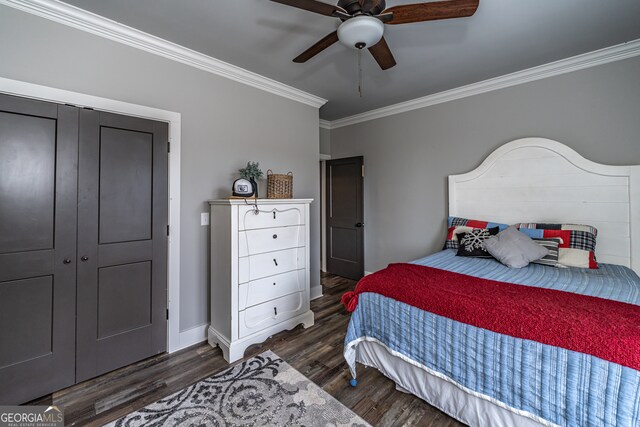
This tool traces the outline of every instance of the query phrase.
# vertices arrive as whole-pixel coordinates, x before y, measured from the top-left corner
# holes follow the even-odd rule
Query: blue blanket
[[[640,372],[589,355],[500,334],[452,320],[373,293],[363,293],[351,318],[345,341],[345,357],[355,379],[355,348],[361,340],[374,339],[405,359],[452,381],[479,396],[532,416],[539,421],[564,426],[640,426]],[[456,257],[454,250],[446,250],[414,262],[419,264],[493,280],[555,289],[626,302],[640,306],[640,278],[631,270],[622,266],[602,264],[599,270],[570,268],[562,269],[534,264],[522,269],[510,269],[494,260]]]

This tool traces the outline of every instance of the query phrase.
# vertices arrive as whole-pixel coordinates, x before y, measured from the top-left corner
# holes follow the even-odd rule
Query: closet
[[[0,94],[0,404],[19,404],[162,352],[166,351],[167,264],[168,160],[167,155],[168,127],[165,123]]]

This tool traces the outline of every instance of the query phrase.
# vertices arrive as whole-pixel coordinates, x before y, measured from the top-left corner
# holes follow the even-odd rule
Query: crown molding
[[[326,120],[320,119],[319,124],[319,126],[320,128],[330,130],[331,128],[331,122]]]
[[[90,33],[176,61],[246,85],[308,105],[318,108],[325,104],[327,100],[236,66],[122,24],[57,0],[0,0],[1,4],[35,15]]]
[[[640,39],[624,43],[524,70],[434,94],[362,113],[328,122],[325,129],[334,129],[384,117],[398,114],[446,102],[526,83],[579,70],[638,56],[640,56]]]

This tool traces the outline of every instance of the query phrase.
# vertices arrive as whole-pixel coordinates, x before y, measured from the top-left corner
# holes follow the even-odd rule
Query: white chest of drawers
[[[275,333],[292,328],[301,323],[306,328],[314,324],[314,315],[309,306],[309,286],[310,280],[309,257],[309,205],[313,199],[259,199],[256,206],[248,200],[238,199],[210,200],[211,222],[211,324],[208,331],[208,341],[212,346],[219,345],[226,360],[232,362],[242,358],[247,347],[263,341]]]

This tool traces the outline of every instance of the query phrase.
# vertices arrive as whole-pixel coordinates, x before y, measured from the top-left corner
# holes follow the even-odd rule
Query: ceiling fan
[[[387,9],[385,0],[339,0],[335,6],[316,0],[270,0],[275,2],[324,15],[341,19],[342,23],[337,30],[329,34],[294,59],[295,63],[304,63],[338,41],[349,47],[361,50],[367,48],[381,68],[385,70],[395,66],[396,62],[383,36],[384,30],[384,24],[393,25],[472,16],[475,12],[479,4],[479,0],[450,0],[393,6]]]

